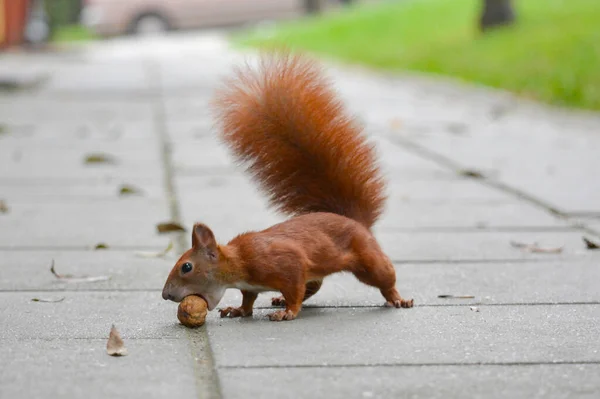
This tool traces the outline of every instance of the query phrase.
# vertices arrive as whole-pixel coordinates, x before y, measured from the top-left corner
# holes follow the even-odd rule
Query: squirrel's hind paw
[[[385,303],[386,308],[387,307],[404,308],[412,308],[414,304],[414,299],[407,300],[403,299],[398,299],[400,300],[389,301]]]

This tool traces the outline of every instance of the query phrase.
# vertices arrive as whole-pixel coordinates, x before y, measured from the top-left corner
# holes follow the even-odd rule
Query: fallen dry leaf
[[[65,298],[66,297],[62,297],[58,298],[32,298],[31,301],[35,302],[54,303],[62,302]]]
[[[484,174],[476,170],[470,169],[463,169],[458,172],[459,175],[472,178],[483,179],[485,178]]]
[[[105,281],[111,278],[108,276],[74,276],[69,274],[63,275],[59,274],[55,271],[55,267],[54,260],[52,259],[50,271],[57,279],[70,283],[83,283],[90,282]]]
[[[471,305],[470,310],[476,312],[480,312],[479,308],[474,306],[472,306]]]
[[[149,258],[161,258],[165,256],[172,250],[173,246],[173,242],[171,240],[168,245],[163,251],[157,252],[149,252],[139,251],[135,252],[135,255],[140,257]]]
[[[0,200],[0,213],[8,213],[9,209],[5,201],[4,200]]]
[[[557,254],[563,252],[563,246],[559,247],[546,247],[548,248],[541,247],[535,242],[531,244],[517,242],[511,241],[510,243],[513,247],[522,249],[528,252],[535,253],[552,253]]]
[[[124,345],[124,343],[119,333],[114,325],[112,325],[109,337],[107,344],[107,351],[108,355],[113,356],[127,356],[127,350]]]
[[[159,233],[175,232],[180,231],[184,232],[187,230],[179,224],[174,222],[167,222],[165,223],[160,223],[156,226]]]
[[[129,185],[122,185],[119,189],[119,195],[123,196],[128,195],[141,195],[142,191],[139,189],[133,186]]]
[[[115,163],[115,159],[111,156],[106,154],[102,154],[98,153],[99,154],[90,154],[85,157],[84,163],[88,164],[103,163]]]
[[[470,299],[475,297],[472,295],[456,295],[448,294],[444,294],[442,295],[438,295],[438,298],[443,298],[462,299]]]
[[[590,250],[595,250],[600,249],[600,244],[596,243],[585,237],[583,237],[583,239],[586,245],[586,248]]]
[[[103,249],[107,249],[109,248],[107,244],[103,243],[99,243],[93,248],[96,250]]]

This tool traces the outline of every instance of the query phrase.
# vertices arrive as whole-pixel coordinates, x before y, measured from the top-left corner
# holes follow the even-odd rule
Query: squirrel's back
[[[367,143],[360,127],[345,111],[318,66],[311,61],[300,56],[282,53],[262,57],[259,68],[240,69],[234,78],[228,81],[218,93],[214,105],[222,139],[238,160],[247,163],[249,172],[269,198],[271,205],[288,214],[297,215],[315,212],[327,212],[339,214],[355,220],[370,228],[382,213],[385,200],[384,185],[373,146]]]

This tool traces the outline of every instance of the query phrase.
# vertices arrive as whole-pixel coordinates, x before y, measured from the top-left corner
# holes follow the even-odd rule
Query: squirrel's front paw
[[[228,317],[232,318],[239,317],[247,317],[252,316],[252,312],[247,312],[241,307],[236,308],[234,307],[228,307],[220,310],[220,316],[221,318]]]

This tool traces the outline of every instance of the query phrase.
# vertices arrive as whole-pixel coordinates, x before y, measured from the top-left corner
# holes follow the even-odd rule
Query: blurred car
[[[288,18],[302,14],[305,9],[305,0],[83,0],[83,7],[81,17],[83,24],[101,36],[110,36],[126,34],[154,34],[171,30],[189,29],[230,25],[265,20]]]

